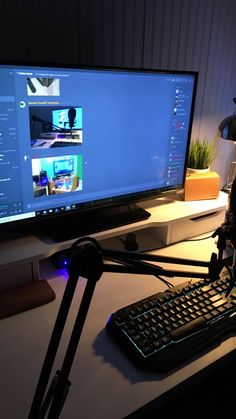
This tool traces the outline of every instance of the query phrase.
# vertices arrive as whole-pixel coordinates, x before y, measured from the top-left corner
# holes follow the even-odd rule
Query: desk
[[[71,138],[55,138],[51,139],[47,138],[36,139],[34,143],[32,143],[32,148],[35,149],[47,149],[53,147],[59,147],[63,145],[64,146],[77,146],[82,144],[82,139],[81,135],[76,135],[78,136],[71,136]]]
[[[58,194],[62,193],[73,192],[78,190],[82,190],[82,182],[77,175],[68,175],[66,176],[62,176],[56,179],[57,180],[50,181],[49,186],[50,195],[51,194]]]
[[[60,418],[65,419],[121,419],[153,400],[161,397],[168,391],[172,390],[179,384],[201,372],[210,365],[233,351],[236,347],[236,337],[231,338],[209,352],[195,358],[170,374],[165,376],[148,372],[139,371],[131,364],[104,332],[104,326],[110,313],[125,305],[151,294],[165,289],[164,285],[152,276],[137,276],[129,274],[122,274],[105,273],[98,283],[95,292],[72,368],[70,378],[72,385]],[[45,260],[40,263],[40,270],[41,278],[47,278],[57,296],[56,300],[51,303],[0,321],[0,337],[1,357],[0,361],[1,379],[1,410],[0,417],[6,419],[26,419],[28,414],[49,340],[66,282],[64,271],[58,271]],[[217,251],[214,239],[210,238],[203,241],[179,243],[159,250],[159,254],[170,255],[181,257],[209,260],[212,251]],[[53,370],[53,375],[61,365],[71,332],[71,326],[77,313],[85,282],[82,278],[78,284],[72,308]],[[176,279],[173,283],[181,280]]]

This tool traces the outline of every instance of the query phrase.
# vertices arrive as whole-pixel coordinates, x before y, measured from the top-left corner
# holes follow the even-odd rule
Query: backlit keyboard
[[[163,292],[153,295],[120,309],[111,315],[106,325],[106,330],[129,358],[134,365],[139,368],[163,373],[168,372],[204,349],[209,349],[236,331],[236,289],[234,288],[228,297],[225,296],[229,286],[229,278],[221,278],[212,282],[200,280],[196,282],[188,281],[176,287],[172,287]]]

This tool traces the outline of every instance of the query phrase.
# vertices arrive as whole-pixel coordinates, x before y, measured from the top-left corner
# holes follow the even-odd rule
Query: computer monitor
[[[197,73],[190,71],[173,71],[138,69],[76,67],[65,65],[41,65],[9,62],[0,64],[0,102],[1,112],[0,129],[0,229],[16,230],[20,228],[37,230],[38,226],[46,225],[47,233],[60,232],[61,236],[60,240],[65,238],[63,230],[69,234],[68,222],[72,227],[72,232],[77,235],[90,233],[125,223],[130,223],[150,215],[137,205],[144,200],[154,198],[183,188],[186,170],[186,160],[190,139],[197,80]],[[50,131],[52,125],[51,114],[56,109],[70,110],[71,125],[76,120],[83,132],[74,138],[46,136],[39,141],[41,130]],[[61,168],[68,171],[68,176],[60,181],[60,188],[56,178]],[[31,135],[38,125],[40,129],[38,134]]]
[[[78,107],[76,108],[69,108],[53,109],[52,112],[52,120],[53,128],[54,130],[59,129],[64,130],[69,129],[71,128],[75,130],[79,130],[82,129],[82,107]],[[75,109],[75,115],[74,120],[73,120],[71,125],[73,125],[74,126],[70,127],[70,109]]]
[[[74,169],[74,159],[67,159],[63,160],[54,160],[53,163],[53,170],[54,176],[61,176],[70,175],[73,173]]]

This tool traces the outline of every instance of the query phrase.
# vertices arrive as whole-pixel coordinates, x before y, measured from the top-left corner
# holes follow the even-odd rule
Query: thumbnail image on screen
[[[70,107],[70,108],[46,106],[30,106],[29,109],[30,137],[31,135],[31,148],[44,149],[59,147],[78,146],[82,144],[82,107]],[[78,125],[81,128],[77,128]]]
[[[80,191],[82,190],[82,155],[72,155],[68,156],[62,156],[32,159],[33,192],[34,198],[45,197],[64,193]]]
[[[27,77],[27,92],[28,96],[59,96],[60,94],[60,79],[58,78],[31,78]]]

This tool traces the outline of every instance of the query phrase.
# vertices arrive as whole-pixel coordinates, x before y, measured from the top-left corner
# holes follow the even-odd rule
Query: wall
[[[1,6],[1,59],[29,60],[36,62],[61,62],[85,64],[195,70],[199,71],[199,80],[194,119],[192,138],[200,137],[217,142],[218,154],[215,167],[220,173],[224,184],[228,167],[227,163],[234,157],[234,149],[230,142],[219,140],[218,124],[226,116],[231,114],[235,109],[232,99],[236,94],[236,27],[235,23],[236,7],[236,0],[68,0],[64,2],[57,0],[12,0]]]

